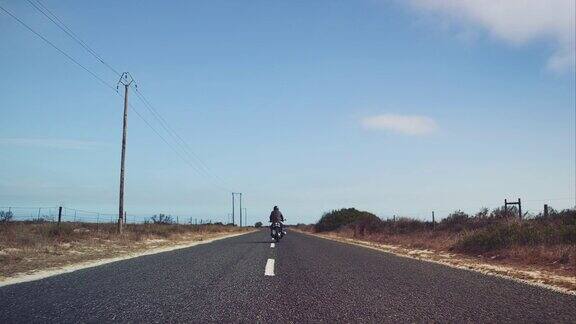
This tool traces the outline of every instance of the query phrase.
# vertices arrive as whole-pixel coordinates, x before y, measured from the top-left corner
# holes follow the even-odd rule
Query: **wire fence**
[[[118,222],[118,213],[108,213],[56,206],[29,207],[15,206],[0,206],[0,215],[10,214],[10,221],[56,222],[59,220],[59,213],[61,222],[75,222],[94,223],[101,224]],[[167,215],[169,218],[168,222],[176,224],[211,224],[222,223],[209,218],[201,218],[189,216],[173,215]],[[142,215],[144,214],[136,215],[126,213],[124,223],[127,224],[141,224],[154,222],[152,217],[159,214]]]
[[[376,213],[383,220],[391,220],[405,218],[414,219],[425,222],[434,220],[439,221],[456,213],[463,212],[471,216],[478,215],[483,209],[487,209],[489,215],[505,207],[504,203],[500,204],[489,204],[479,205],[475,208],[434,209],[413,211],[389,211]],[[510,200],[508,203],[513,206],[508,207],[508,212],[515,215],[522,211],[522,216],[517,216],[522,219],[529,219],[541,215],[546,214],[548,210],[552,211],[571,210],[576,210],[576,204],[571,204],[575,200],[572,198],[550,198],[548,199],[531,199],[521,200],[521,206],[517,205],[516,200]]]

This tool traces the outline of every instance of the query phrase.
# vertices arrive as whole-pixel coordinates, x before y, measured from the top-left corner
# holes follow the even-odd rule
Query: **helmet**
[[[276,206],[275,205],[273,209],[275,210],[279,210],[280,209]]]

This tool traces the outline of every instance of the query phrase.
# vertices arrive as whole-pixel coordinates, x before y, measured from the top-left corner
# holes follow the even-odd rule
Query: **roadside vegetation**
[[[190,225],[175,224],[169,216],[159,215],[152,218],[149,222],[142,224],[126,224],[122,235],[117,234],[117,225],[109,223],[105,224],[70,222],[62,222],[59,227],[57,223],[42,221],[12,221],[8,220],[0,221],[0,278],[11,276],[15,274],[56,267],[87,261],[120,256],[133,253],[213,238],[225,234],[247,231],[251,229],[217,224]]]
[[[500,208],[491,211],[485,208],[474,215],[470,215],[460,211],[456,211],[440,221],[435,223],[409,218],[403,218],[383,220],[368,212],[349,208],[332,211],[323,215],[315,225],[300,225],[296,227],[305,231],[320,233],[329,233],[344,237],[391,245],[396,245],[411,248],[450,252],[481,258],[493,262],[541,268],[565,275],[576,276],[576,209],[557,211],[550,209],[547,217],[541,214],[520,220],[516,209],[510,208],[506,211]]]

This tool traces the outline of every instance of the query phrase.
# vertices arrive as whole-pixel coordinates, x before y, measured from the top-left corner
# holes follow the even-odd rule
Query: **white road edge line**
[[[265,276],[272,276],[276,275],[274,273],[275,260],[273,259],[268,259],[265,268]]]
[[[275,243],[271,243],[271,246],[269,247],[274,248],[275,247]]]

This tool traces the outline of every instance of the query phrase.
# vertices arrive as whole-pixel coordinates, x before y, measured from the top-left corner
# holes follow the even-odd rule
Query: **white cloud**
[[[100,142],[79,140],[61,139],[54,139],[32,138],[0,138],[0,145],[10,146],[29,147],[53,148],[56,149],[68,149],[75,150],[90,149],[100,147],[102,147],[104,144]]]
[[[441,14],[460,24],[465,28],[472,26],[484,28],[494,37],[516,45],[522,45],[534,40],[547,40],[553,42],[554,50],[547,63],[547,68],[559,72],[574,69],[576,62],[575,19],[576,1],[572,0],[411,0],[412,5],[418,9]]]
[[[362,121],[362,125],[365,129],[376,130],[386,130],[408,135],[423,135],[435,132],[438,128],[436,123],[433,119],[424,116],[410,115],[384,114],[364,118]]]

